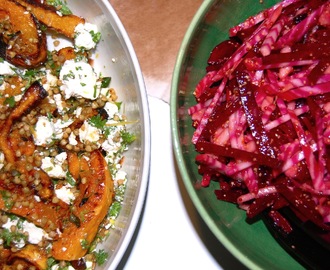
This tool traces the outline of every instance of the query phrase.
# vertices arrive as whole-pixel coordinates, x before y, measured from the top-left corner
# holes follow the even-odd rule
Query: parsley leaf
[[[69,171],[67,171],[66,174],[66,180],[71,186],[75,186],[76,184],[76,182],[72,175],[71,175]]]
[[[99,129],[103,130],[103,129],[105,125],[107,120],[102,118],[99,114],[97,115],[96,115],[90,118],[89,121],[90,124]]]
[[[94,251],[93,253],[95,257],[96,263],[100,266],[105,263],[108,257],[108,253],[106,252],[102,249],[98,250],[100,251]]]
[[[15,99],[12,95],[11,97],[6,98],[4,102],[4,104],[6,104],[11,108],[13,108],[14,107],[16,102],[15,103]]]
[[[123,140],[123,144],[128,145],[135,141],[136,140],[136,136],[134,134],[127,132],[129,131],[123,130],[120,133],[121,137]]]
[[[5,207],[8,211],[9,210],[13,207],[14,203],[11,199],[11,195],[9,191],[3,190],[1,192],[0,190],[0,194],[5,203]]]
[[[109,87],[111,81],[111,77],[103,77],[102,80],[101,84],[101,88],[105,88]]]
[[[10,247],[12,244],[19,243],[23,240],[25,243],[27,239],[27,237],[25,234],[15,231],[13,231],[13,232],[5,228],[0,232],[0,238],[3,239],[4,243],[4,244],[6,247]]]
[[[67,5],[66,1],[64,0],[65,1],[59,0],[47,0],[47,4],[48,4],[53,6],[64,15],[68,15],[72,14],[72,12]]]
[[[98,43],[100,41],[101,37],[101,33],[99,32],[90,31],[89,33],[91,34],[92,38],[92,40],[96,43]]]

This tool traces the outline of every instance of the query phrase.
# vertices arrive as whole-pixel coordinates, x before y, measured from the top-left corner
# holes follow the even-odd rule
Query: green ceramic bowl
[[[200,179],[195,162],[196,153],[190,141],[193,131],[187,109],[195,103],[193,92],[197,83],[205,74],[205,69],[208,57],[214,46],[228,37],[229,28],[261,10],[273,5],[279,1],[271,0],[220,0],[216,1],[205,0],[195,16],[184,38],[177,60],[173,76],[171,99],[171,120],[175,157],[186,188],[199,213],[214,235],[233,255],[247,267],[253,269],[294,270],[305,269],[278,244],[261,220],[251,224],[246,223],[246,213],[239,209],[235,205],[217,200],[213,191],[218,188],[218,183],[213,183],[207,188],[199,188],[196,184]]]

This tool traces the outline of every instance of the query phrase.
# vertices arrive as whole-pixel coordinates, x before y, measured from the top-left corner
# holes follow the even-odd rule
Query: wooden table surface
[[[193,17],[203,1],[201,0],[114,0],[109,0],[123,24],[130,38],[137,55],[143,73],[148,94],[162,99],[168,102],[169,100],[171,79],[177,55],[179,49],[185,33]]]

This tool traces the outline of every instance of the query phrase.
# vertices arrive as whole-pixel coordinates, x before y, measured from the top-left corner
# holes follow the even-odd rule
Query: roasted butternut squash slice
[[[43,63],[44,63],[47,57],[47,51],[46,36],[44,32],[40,30],[38,22],[31,13],[27,12],[26,8],[22,6],[13,0],[0,0],[0,8],[2,16],[0,18],[4,20],[8,19],[10,27],[7,31],[3,31],[0,36],[0,56],[4,58],[8,61],[17,66],[21,66],[25,68],[29,68],[38,66]],[[4,15],[4,14],[8,14],[8,18]]]
[[[22,268],[25,269],[29,269],[33,267],[36,269],[41,270],[47,269],[47,256],[38,246],[34,245],[27,245],[22,249],[17,252],[13,253],[12,254],[9,259],[7,263],[7,266],[4,267],[4,269],[22,269],[18,265],[22,265],[26,266],[26,268]]]
[[[28,9],[40,22],[59,33],[60,33],[70,38],[74,38],[74,31],[76,26],[81,23],[85,23],[85,19],[75,15],[60,15],[51,7],[47,5],[41,3],[37,1],[29,0],[17,0],[20,4]]]
[[[68,223],[57,241],[54,242],[52,248],[52,256],[56,259],[69,261],[78,259],[85,255],[87,251],[85,246],[92,242],[96,235],[100,224],[105,217],[112,202],[113,192],[113,182],[105,160],[100,151],[97,150],[92,152],[88,163],[89,169],[81,171],[81,175],[86,178],[87,183],[81,185],[86,185],[87,188],[84,193],[84,198],[75,200],[72,214],[79,220],[79,224],[76,222]],[[82,158],[80,159],[86,161],[86,159]]]
[[[11,130],[12,125],[15,120],[19,119],[22,115],[26,113],[31,109],[32,109],[35,104],[45,98],[48,94],[44,88],[43,88],[39,82],[34,82],[26,91],[20,101],[14,108],[7,119],[5,121],[0,130],[0,148],[3,152],[8,163],[15,163],[15,155],[13,150],[8,139],[8,136]]]
[[[75,152],[67,152],[68,168],[68,169],[70,173],[74,179],[78,179],[80,174],[80,161],[77,153]]]
[[[28,197],[24,197],[24,202],[28,202],[29,204],[25,205],[21,204],[16,205],[14,200],[11,199],[14,192],[10,192],[0,187],[0,210],[5,211],[3,212],[11,213],[24,218],[38,226],[46,230],[53,226],[57,227],[61,227],[61,219],[65,213],[59,210],[56,204],[51,203],[47,204],[43,202],[36,202],[33,196]],[[29,207],[30,202],[34,207],[33,208]]]

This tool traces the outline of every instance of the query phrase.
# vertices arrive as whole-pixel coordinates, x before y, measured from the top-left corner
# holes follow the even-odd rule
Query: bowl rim
[[[149,179],[151,155],[151,126],[149,108],[146,88],[141,68],[133,46],[129,37],[123,25],[116,12],[108,0],[101,0],[102,4],[106,7],[114,20],[118,36],[121,36],[131,59],[134,69],[140,95],[142,111],[141,114],[143,117],[142,125],[143,129],[141,133],[142,140],[143,157],[141,171],[141,179],[139,189],[136,196],[137,199],[135,207],[131,216],[130,222],[121,243],[119,243],[119,247],[115,253],[109,266],[109,269],[116,269],[123,258],[134,236],[134,234],[138,228],[139,220],[142,215],[147,194],[147,190]]]
[[[187,53],[189,44],[197,30],[199,24],[203,19],[216,1],[214,0],[204,0],[194,16],[185,34],[179,50],[174,68],[171,85],[170,106],[171,129],[174,154],[178,167],[181,176],[185,187],[196,209],[211,231],[215,236],[233,256],[248,268],[259,269],[263,269],[254,262],[243,253],[239,251],[226,235],[219,230],[216,224],[208,213],[206,209],[202,204],[197,195],[189,177],[187,168],[185,165],[179,137],[177,110],[180,73],[181,68],[184,62],[184,58]]]

